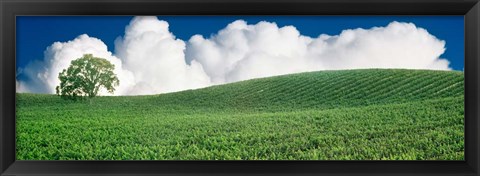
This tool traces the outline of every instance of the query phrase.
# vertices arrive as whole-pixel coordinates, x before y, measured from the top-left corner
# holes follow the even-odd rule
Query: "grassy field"
[[[17,160],[24,160],[464,160],[464,72],[384,69],[368,69],[366,70],[326,71],[305,73],[257,79],[199,89],[166,94],[147,96],[97,97],[89,101],[67,101],[53,95],[17,94]]]

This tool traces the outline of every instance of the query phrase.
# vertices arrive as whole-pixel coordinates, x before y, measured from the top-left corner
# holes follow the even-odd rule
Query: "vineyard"
[[[97,97],[89,101],[66,101],[55,95],[29,94],[17,94],[16,142],[17,160],[464,160],[464,72],[390,69],[366,69],[364,70],[324,71],[286,75],[256,79],[198,89],[158,95],[140,96]]]

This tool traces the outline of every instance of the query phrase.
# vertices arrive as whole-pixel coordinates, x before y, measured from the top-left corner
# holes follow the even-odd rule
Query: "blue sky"
[[[446,42],[447,51],[440,57],[447,58],[451,63],[451,67],[456,70],[462,70],[464,66],[464,20],[463,16],[158,16],[158,18],[169,22],[170,31],[177,37],[184,40],[188,40],[192,35],[199,34],[206,36],[213,34],[224,27],[228,24],[238,19],[243,19],[249,23],[256,23],[263,20],[272,22],[276,22],[280,26],[293,25],[304,35],[315,37],[322,33],[333,35],[339,34],[343,29],[364,28],[370,28],[376,26],[384,26],[392,21],[407,22],[411,22],[420,27],[427,29],[429,33]],[[106,43],[110,51],[114,51],[114,42],[117,37],[124,34],[125,27],[133,17],[129,16],[41,16],[18,16],[17,21],[17,67],[23,67],[32,60],[39,59],[43,59],[43,51],[54,42],[59,41],[68,41],[82,34],[86,34],[100,39]]]
[[[57,81],[57,68],[52,67],[66,64],[60,60],[71,60],[86,48],[98,48],[106,44],[107,48],[99,52],[112,61],[123,65],[124,69],[119,71],[126,77],[121,82],[130,86],[123,88],[120,94],[147,94],[169,92],[260,77],[326,69],[377,68],[423,68],[444,69],[448,67],[454,70],[464,70],[464,16],[157,16],[157,18],[124,16],[18,16],[16,23],[16,39],[17,69],[22,71],[17,77],[17,88],[26,92],[51,93]],[[359,28],[367,29],[343,33],[337,39],[331,37],[340,34],[345,30]],[[149,31],[156,31],[147,39],[141,37]],[[57,48],[46,50],[55,42],[60,42]],[[301,58],[291,63],[283,57]],[[47,51],[58,55],[46,57],[43,53]],[[154,80],[150,77],[141,77],[146,74],[159,76]],[[132,49],[143,55],[127,54]],[[189,75],[196,78],[182,78],[178,75]],[[118,36],[122,46],[114,44]],[[325,38],[319,37],[320,33],[330,36]],[[151,38],[163,39],[160,41],[150,41]],[[239,40],[238,28],[243,32]],[[191,60],[195,60],[198,65],[190,64]],[[188,64],[177,62],[186,59]],[[219,30],[226,30],[225,34],[220,34]],[[372,27],[381,27],[380,32]],[[176,38],[166,35],[171,32]],[[126,38],[128,30],[132,36]],[[192,38],[196,33],[202,36]],[[165,45],[172,46],[165,51]],[[153,60],[145,56],[155,56]],[[33,61],[41,61],[29,66]],[[305,36],[313,41],[304,40]],[[420,28],[426,29],[427,33],[423,32]],[[267,43],[259,46],[258,42]],[[284,26],[295,26],[293,29]],[[235,26],[227,30],[227,26]],[[449,60],[447,66],[444,59]],[[440,40],[446,41],[445,46]],[[261,32],[269,29],[268,33]],[[317,61],[309,62],[312,58]],[[50,61],[43,62],[44,58]],[[371,43],[364,41],[377,41]],[[277,69],[264,69],[268,67]],[[245,21],[235,21],[241,19]],[[257,60],[251,58],[255,56]]]

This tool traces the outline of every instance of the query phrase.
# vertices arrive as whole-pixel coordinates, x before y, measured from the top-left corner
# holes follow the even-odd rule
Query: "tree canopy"
[[[116,75],[113,71],[115,66],[107,60],[103,58],[94,57],[92,54],[84,54],[83,57],[73,60],[68,68],[59,73],[60,85],[56,87],[56,94],[66,99],[75,99],[80,98],[87,97],[91,98],[97,96],[99,92],[102,88],[106,89],[109,93],[113,93],[115,90],[115,86],[119,86],[119,81]]]

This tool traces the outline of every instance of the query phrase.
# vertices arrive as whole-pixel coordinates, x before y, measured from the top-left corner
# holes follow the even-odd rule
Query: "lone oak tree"
[[[113,93],[116,89],[114,87],[119,85],[119,81],[117,77],[113,71],[115,66],[105,59],[95,57],[91,54],[86,54],[82,57],[72,61],[70,66],[62,71],[59,75],[60,85],[56,87],[56,94],[60,96],[65,99],[72,99],[74,100],[78,98],[89,97],[91,98],[96,96],[102,87],[106,89],[109,93]]]

